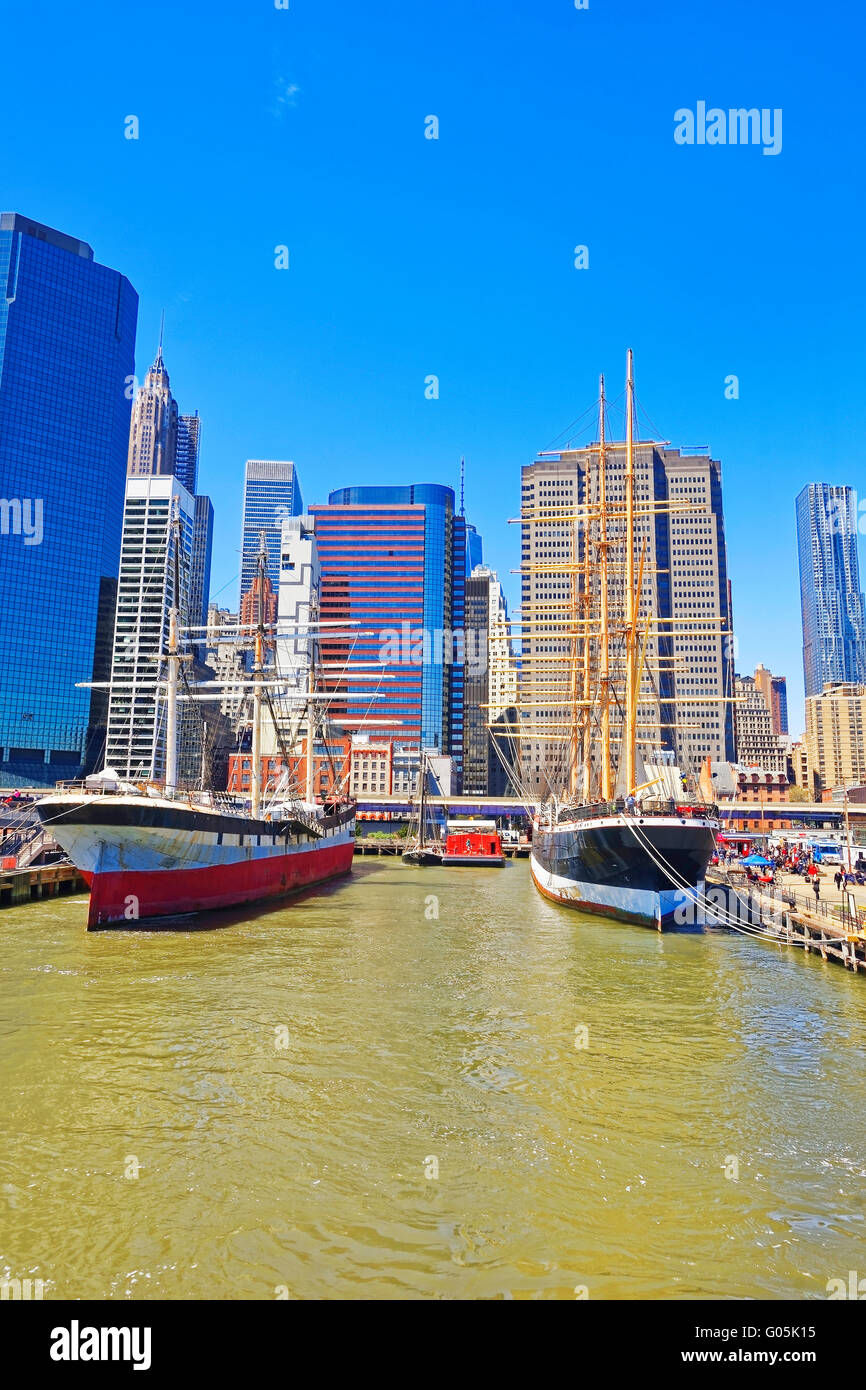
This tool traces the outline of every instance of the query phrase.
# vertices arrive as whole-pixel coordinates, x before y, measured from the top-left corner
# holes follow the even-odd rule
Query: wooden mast
[[[633,794],[636,781],[637,675],[637,597],[635,591],[635,578],[634,433],[633,429],[634,409],[633,354],[630,348],[627,354],[625,502],[626,526],[625,549],[625,597],[626,695],[623,737],[625,795]]]
[[[258,619],[255,636],[253,670],[253,707],[250,787],[251,791],[251,814],[254,819],[261,815],[262,792],[262,684],[264,669],[264,586],[266,570],[267,554],[265,533],[261,533],[257,567],[258,581]]]
[[[600,667],[601,763],[601,795],[603,800],[611,801],[613,794],[612,763],[610,733],[610,666],[609,627],[608,560],[606,477],[605,388],[603,373],[600,378],[599,423],[599,525],[600,531],[598,543],[599,562],[600,618],[599,647]]]
[[[569,610],[570,630],[568,641],[570,660],[569,685],[569,722],[568,793],[573,798],[579,793],[581,736],[585,733],[587,710],[581,707],[579,696],[580,682],[579,645],[580,617],[582,597],[579,591],[578,521],[576,512],[570,522],[570,601]],[[587,646],[587,636],[584,628],[583,637],[584,651]]]
[[[592,561],[590,539],[590,509],[592,489],[590,464],[587,469],[584,500],[583,537],[584,552],[582,606],[583,678],[581,722],[582,756],[582,796],[585,804],[592,800],[591,673],[590,616],[593,602],[591,585]]]

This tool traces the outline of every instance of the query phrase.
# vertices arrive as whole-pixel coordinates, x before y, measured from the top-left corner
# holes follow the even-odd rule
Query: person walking
[[[813,877],[812,886],[815,897],[816,905],[817,906],[820,900],[820,881],[818,876]]]
[[[834,880],[837,890],[840,890],[842,886],[844,880],[841,871],[837,869],[836,873],[834,875]]]

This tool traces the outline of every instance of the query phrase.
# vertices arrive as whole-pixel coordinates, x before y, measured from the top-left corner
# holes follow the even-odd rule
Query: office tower
[[[789,735],[788,725],[787,694],[786,677],[774,675],[760,663],[755,670],[754,680],[770,712],[772,730],[775,735]]]
[[[279,585],[281,534],[282,521],[287,517],[300,515],[303,511],[303,499],[294,463],[286,461],[248,460],[245,469],[241,548],[241,577],[239,602],[249,590],[256,575],[262,532],[265,532],[268,555],[268,572],[271,584],[276,593]]]
[[[278,594],[274,589],[267,569],[263,576],[254,575],[249,588],[243,597],[239,616],[241,628],[248,634],[255,630],[260,621],[270,628],[276,620],[278,608]]]
[[[177,436],[174,473],[191,495],[195,495],[197,490],[198,467],[200,448],[201,421],[197,411],[192,415],[179,415],[177,425]]]
[[[470,575],[474,569],[483,564],[483,548],[482,539],[475,526],[467,523],[466,528],[466,574]]]
[[[173,475],[127,479],[109,702],[106,765],[116,770],[124,780],[161,779],[165,776],[165,691],[158,692],[158,683],[165,680],[164,655],[168,648],[169,609],[177,602],[181,624],[188,622],[190,565],[194,520],[194,500]],[[197,782],[201,764],[200,714],[193,701],[180,704],[179,733],[179,775],[181,783]],[[180,519],[179,590],[175,586],[176,529],[172,521],[176,510]],[[181,649],[189,651],[189,643],[181,641]]]
[[[815,483],[805,486],[796,499],[796,509],[802,618],[805,691],[807,696],[820,694],[825,684],[838,681],[866,683],[866,603],[860,584],[857,544],[857,499],[852,487]]]
[[[127,470],[128,476],[166,476],[175,474],[178,437],[178,407],[171,393],[169,377],[163,358],[161,337],[156,357],[135,397],[130,425]]]
[[[299,693],[309,689],[310,668],[318,635],[310,630],[318,624],[321,586],[321,570],[313,515],[285,518],[282,524],[281,567],[278,596],[278,630],[275,645],[275,663],[279,678],[286,678]]]
[[[214,515],[211,499],[204,495],[195,495],[194,500],[194,516],[191,559],[189,610],[191,627],[203,629],[207,626],[208,618]],[[205,630],[200,630],[191,635],[199,659],[203,661],[206,642]]]
[[[866,784],[866,686],[841,682],[826,684],[821,693],[806,697],[806,734],[805,739],[809,771],[820,779],[820,788],[827,790]]]
[[[517,668],[511,643],[506,601],[497,574],[485,566],[476,566],[466,581],[463,788],[465,794],[509,795],[513,793],[512,776],[515,760],[517,723]],[[496,726],[495,732],[488,729],[488,723]]]
[[[205,662],[211,669],[219,685],[225,687],[219,704],[220,712],[237,722],[245,699],[240,683],[246,679],[246,656],[249,643],[238,640],[239,616],[212,603],[208,606]]]
[[[280,682],[280,692],[273,705],[276,725],[269,706],[263,722],[262,755],[269,758],[285,749],[302,752],[301,744],[307,732],[304,704],[310,690],[311,668],[314,664],[317,633],[312,631],[318,623],[321,578],[314,518],[305,516],[286,518],[282,524],[279,594],[272,595],[268,575],[264,575],[264,593],[270,618],[265,615],[264,622],[277,624],[270,679]],[[258,576],[244,602],[248,606],[242,615],[242,620],[254,609],[258,612],[257,598],[260,581]]]
[[[734,760],[733,653],[720,463],[701,452],[684,453],[655,441],[635,443],[636,568],[644,556],[638,619],[651,611],[663,621],[647,641],[644,671],[659,670],[658,680],[645,673],[639,703],[640,749],[647,762],[672,755],[683,770],[696,773],[704,760]],[[555,701],[566,693],[555,662],[568,650],[562,638],[553,639],[542,630],[545,605],[561,631],[561,615],[572,600],[570,574],[563,567],[583,559],[582,527],[573,520],[587,500],[587,476],[597,476],[598,445],[544,454],[522,469],[522,564],[532,568],[522,576],[521,595],[525,615],[533,612],[533,627],[524,629],[521,721],[534,732],[521,740],[522,779],[539,796],[562,785],[568,751],[560,734],[567,714]],[[606,447],[607,499],[612,508],[624,499],[625,444],[613,442]],[[612,613],[622,608],[623,578],[616,568],[610,573],[608,590]],[[677,505],[671,514],[648,512],[654,502]],[[610,526],[609,537],[621,536],[624,520]],[[539,674],[548,653],[553,658],[549,675]],[[539,731],[546,726],[552,731],[549,740]]]
[[[787,750],[778,735],[774,733],[772,715],[756,678],[736,674],[734,683],[736,759],[739,763],[747,767],[756,767],[766,772],[785,772],[787,765]]]
[[[331,493],[327,505],[313,507],[322,573],[321,619],[349,623],[345,634],[323,635],[323,654],[334,696],[333,708],[351,733],[360,730],[411,750],[430,749],[453,758],[457,786],[463,753],[463,658],[453,633],[463,633],[467,548],[465,519],[455,514],[453,489],[431,484],[409,486],[344,488]],[[342,677],[339,668],[350,664],[358,670],[378,668],[382,678],[377,684],[354,679],[351,668]]]
[[[0,555],[4,598],[0,608],[0,785],[50,785],[93,769],[105,739],[106,690],[76,687],[81,682],[105,682],[109,675],[130,415],[128,384],[133,378],[138,296],[125,276],[95,261],[90,245],[15,213],[0,214]]]

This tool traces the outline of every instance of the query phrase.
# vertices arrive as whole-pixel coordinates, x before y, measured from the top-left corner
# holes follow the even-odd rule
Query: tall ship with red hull
[[[252,761],[250,798],[212,791],[184,792],[178,788],[178,703],[180,684],[179,613],[170,609],[168,647],[165,654],[166,770],[164,785],[127,783],[109,769],[87,781],[91,785],[44,797],[35,808],[40,819],[76,865],[90,886],[89,929],[130,928],[147,920],[201,913],[244,904],[267,903],[351,872],[355,839],[355,804],[347,799],[318,804],[313,795],[314,737],[319,717],[316,712],[312,655],[306,697],[306,785],[303,797],[289,786],[265,798],[261,772],[262,707],[265,700],[272,706],[269,685],[264,682],[265,629],[260,609],[252,674]]]
[[[350,806],[273,807],[267,819],[250,815],[242,801],[208,805],[205,798],[187,801],[125,793],[121,789],[87,794],[68,793],[44,798],[36,808],[40,818],[75,863],[90,886],[89,928],[133,926],[138,920],[205,912],[242,904],[266,902],[351,872],[354,847],[354,808]]]

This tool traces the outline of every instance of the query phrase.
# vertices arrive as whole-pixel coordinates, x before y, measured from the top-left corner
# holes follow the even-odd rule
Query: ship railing
[[[608,802],[601,801],[580,806],[566,806],[559,811],[558,823],[596,819],[627,812],[637,818],[659,816],[685,818],[715,818],[717,808],[707,803],[692,802],[688,803],[678,802],[674,799],[652,799],[637,804],[629,812],[624,799],[619,798],[614,801]]]

